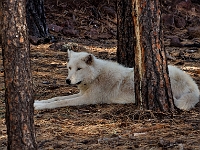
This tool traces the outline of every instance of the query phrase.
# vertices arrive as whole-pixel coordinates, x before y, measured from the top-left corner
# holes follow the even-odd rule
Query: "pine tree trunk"
[[[38,44],[45,43],[50,41],[50,38],[47,25],[46,24],[46,20],[44,8],[44,0],[27,0],[26,5],[27,21],[27,25],[29,30],[28,31],[30,36],[30,40],[32,44]]]
[[[159,0],[132,0],[133,8],[133,14],[132,14],[134,22],[135,32],[136,37],[135,54],[135,67],[134,65],[135,71],[135,82],[136,100],[138,100],[139,109],[143,109],[143,108],[152,110],[166,112],[170,112],[174,111],[173,100],[168,72],[167,64],[165,54],[165,52],[162,41],[163,41],[161,25],[161,13]]]
[[[0,0],[0,46],[2,43],[2,8],[3,10],[2,5],[2,0]]]
[[[134,54],[134,43],[135,45],[134,36],[134,30],[132,14],[132,0],[117,0],[117,21],[118,19],[117,28],[117,38],[118,42],[117,49],[117,59],[118,63],[122,64],[127,67],[133,67],[134,63],[134,58],[133,60]]]
[[[29,55],[30,49],[28,38],[26,20],[26,11],[25,7],[26,1],[24,0],[11,0],[13,1],[3,0],[3,22],[2,37],[3,61],[5,73],[5,84],[6,92],[5,90],[6,113],[6,122],[8,138],[7,149],[10,150],[33,150],[37,149],[35,137],[34,122],[33,117],[34,113],[32,93],[32,79],[31,75]]]

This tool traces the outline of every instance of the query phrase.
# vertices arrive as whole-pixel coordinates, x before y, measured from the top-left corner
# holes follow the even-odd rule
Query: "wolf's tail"
[[[195,108],[194,107],[199,101],[199,95],[197,95],[194,93],[187,93],[183,95],[178,99],[174,98],[174,104],[175,104],[177,108],[184,110],[190,110],[191,108]]]

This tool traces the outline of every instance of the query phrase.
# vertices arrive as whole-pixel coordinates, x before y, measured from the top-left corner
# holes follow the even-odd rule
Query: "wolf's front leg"
[[[77,97],[78,97],[82,94],[79,93],[77,94],[75,94],[67,96],[63,96],[55,97],[50,99],[44,100],[35,100],[35,103],[50,103],[55,101],[59,101],[67,99],[71,99]]]
[[[82,95],[81,96],[70,99],[64,99],[59,101],[55,101],[48,103],[34,103],[35,110],[50,109],[62,107],[68,106],[72,106],[83,105],[93,104],[93,101],[89,100],[86,96]]]

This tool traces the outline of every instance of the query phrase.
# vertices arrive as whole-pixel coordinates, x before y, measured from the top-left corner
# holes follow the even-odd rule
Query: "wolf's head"
[[[95,57],[91,54],[84,52],[76,52],[68,50],[68,56],[69,60],[67,64],[68,72],[68,76],[66,80],[66,83],[69,84],[86,84],[90,82],[94,77],[94,69],[93,64],[94,66],[94,61]]]

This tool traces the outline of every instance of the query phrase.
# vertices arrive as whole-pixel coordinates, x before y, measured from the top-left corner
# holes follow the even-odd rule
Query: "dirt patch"
[[[171,116],[167,116],[149,111],[144,112],[136,111],[135,105],[122,105],[116,104],[104,105],[95,105],[59,108],[51,110],[35,111],[35,122],[36,134],[39,150],[62,149],[114,149],[175,149],[200,150],[200,104],[190,111],[186,112],[181,111]],[[116,60],[116,50],[117,42],[114,33],[107,29],[111,29],[116,32],[116,25],[108,26],[110,24],[100,23],[104,22],[108,12],[104,11],[104,15],[100,16],[103,21],[95,22],[94,17],[84,17],[84,15],[92,16],[90,6],[95,7],[88,1],[84,1],[84,5],[77,1],[76,6],[68,5],[58,0],[59,4],[51,2],[46,3],[47,13],[47,19],[49,24],[54,24],[59,21],[56,25],[67,27],[61,23],[68,19],[67,25],[70,25],[69,20],[73,20],[73,11],[75,7],[80,8],[77,9],[75,18],[88,21],[88,18],[92,18],[93,22],[90,24],[92,28],[83,27],[84,24],[77,24],[76,21],[73,25],[73,30],[80,30],[79,38],[71,35],[65,35],[61,32],[51,32],[57,39],[56,43],[41,45],[37,46],[31,45],[31,59],[34,88],[34,98],[42,100],[56,96],[67,95],[78,93],[78,89],[74,86],[69,86],[65,84],[65,79],[67,75],[66,63],[67,59],[67,47],[77,51],[85,51],[90,52],[99,58],[105,59]],[[179,44],[189,44],[200,41],[198,38],[191,38],[186,30],[174,27],[172,31],[171,26],[165,28],[165,45],[169,56],[168,62],[179,67],[189,73],[200,87],[200,48],[195,46],[191,47],[187,47]],[[6,131],[4,114],[5,110],[4,96],[5,88],[3,82],[3,67],[1,58],[0,65],[0,149],[6,149]],[[93,38],[87,34],[96,24],[102,27],[106,26],[106,30],[102,30],[98,36]],[[102,1],[102,3],[95,6],[101,13],[103,5],[106,1]],[[108,5],[107,11],[110,10],[112,15],[113,1]],[[107,23],[115,19],[113,15],[106,19]],[[109,34],[108,39],[102,38],[103,33]],[[171,45],[173,40],[179,45]],[[177,35],[180,41],[172,38]],[[65,12],[66,7],[69,11]]]

